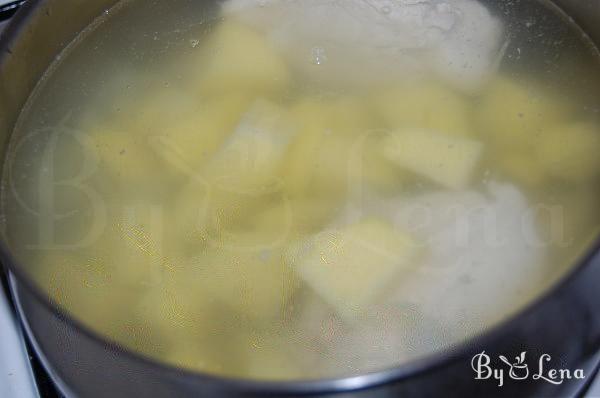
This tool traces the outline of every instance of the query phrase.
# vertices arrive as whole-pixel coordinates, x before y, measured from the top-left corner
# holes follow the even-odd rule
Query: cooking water
[[[19,120],[5,167],[3,197],[5,234],[18,260],[54,302],[100,335],[144,355],[172,365],[223,376],[273,380],[306,379],[345,376],[380,370],[429,355],[484,331],[523,308],[567,273],[600,230],[600,143],[598,55],[583,35],[543,2],[523,1],[432,0],[423,2],[227,0],[209,7],[207,2],[179,0],[170,1],[121,1],[71,44],[42,79]]]

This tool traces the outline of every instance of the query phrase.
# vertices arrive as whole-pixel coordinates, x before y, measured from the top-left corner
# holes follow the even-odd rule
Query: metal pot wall
[[[438,355],[385,372],[344,379],[307,382],[267,383],[225,379],[185,371],[156,363],[105,341],[56,308],[13,263],[10,254],[2,244],[1,251],[3,264],[12,272],[11,285],[25,329],[44,365],[67,396],[96,397],[128,397],[138,395],[150,397],[301,396],[375,397],[418,396],[566,396],[575,394],[583,388],[586,380],[571,379],[557,385],[539,380],[516,381],[507,379],[501,388],[495,380],[476,380],[471,361],[473,356],[484,351],[491,357],[502,355],[512,358],[524,350],[535,357],[548,352],[552,357],[552,366],[568,369],[582,369],[589,379],[600,358],[600,288],[600,241],[557,286],[524,311],[486,334]],[[0,153],[4,154],[19,112],[35,85],[54,58],[80,32],[116,0],[29,0],[11,24],[1,42],[0,69]],[[558,0],[554,3],[563,9],[596,43],[600,43],[600,2],[593,0]]]

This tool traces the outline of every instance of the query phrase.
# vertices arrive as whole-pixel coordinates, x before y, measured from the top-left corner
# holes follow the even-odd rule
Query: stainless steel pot
[[[599,360],[600,344],[600,241],[557,286],[522,312],[493,330],[464,344],[426,359],[383,372],[344,379],[303,382],[271,383],[226,379],[186,371],[166,366],[140,356],[107,342],[56,308],[33,284],[14,262],[5,245],[0,245],[1,262],[12,272],[11,284],[19,312],[28,335],[45,366],[67,396],[96,397],[128,397],[137,395],[150,397],[299,396],[378,397],[413,396],[560,396],[573,395],[584,387],[586,381],[568,380],[558,386],[533,379],[517,382],[508,380],[501,388],[495,382],[476,380],[470,364],[472,356],[485,350],[492,357],[502,354],[512,358],[522,351],[551,354],[557,367],[572,369],[581,368],[590,377]],[[112,6],[117,0],[29,0],[8,28],[0,44],[0,110],[0,151],[4,154],[19,112],[39,79],[58,53],[84,28],[106,9]],[[600,2],[596,0],[555,0],[555,5],[574,20],[593,41],[600,44]]]

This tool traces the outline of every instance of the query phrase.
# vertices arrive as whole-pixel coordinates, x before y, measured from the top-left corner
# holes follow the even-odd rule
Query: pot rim
[[[24,287],[48,310],[73,327],[96,344],[100,345],[141,365],[149,366],[159,373],[188,378],[194,381],[230,390],[242,391],[252,394],[322,394],[359,391],[407,379],[414,376],[426,374],[446,365],[468,358],[474,353],[481,352],[500,336],[505,335],[512,327],[531,314],[537,311],[567,288],[571,281],[587,269],[595,266],[600,268],[600,260],[594,264],[594,260],[600,259],[600,233],[583,252],[581,257],[560,279],[529,303],[508,317],[476,335],[458,342],[438,351],[396,366],[355,376],[317,379],[281,381],[254,380],[214,375],[171,365],[149,356],[120,345],[109,338],[103,336],[74,317],[59,305],[43,291],[13,257],[4,240],[0,239],[0,263],[7,268],[17,282],[18,287]],[[4,58],[11,55],[10,44],[19,39],[21,30],[38,18],[35,11],[50,0],[27,0],[12,19],[0,38],[0,73],[4,62]],[[553,6],[566,16],[558,6]]]

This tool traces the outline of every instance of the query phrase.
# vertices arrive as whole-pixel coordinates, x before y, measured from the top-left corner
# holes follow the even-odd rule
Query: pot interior
[[[408,4],[352,0],[342,4],[317,0],[302,1],[145,2],[133,0],[94,9],[98,18],[57,55],[50,67],[28,66],[27,74],[41,77],[33,89],[26,78],[9,86],[15,93],[31,93],[15,120],[4,164],[2,193],[4,240],[17,266],[54,304],[100,336],[163,363],[213,375],[264,380],[292,380],[343,377],[381,370],[431,355],[494,327],[539,297],[565,276],[598,236],[600,187],[600,84],[597,51],[581,30],[548,4],[534,1],[461,1]]]

